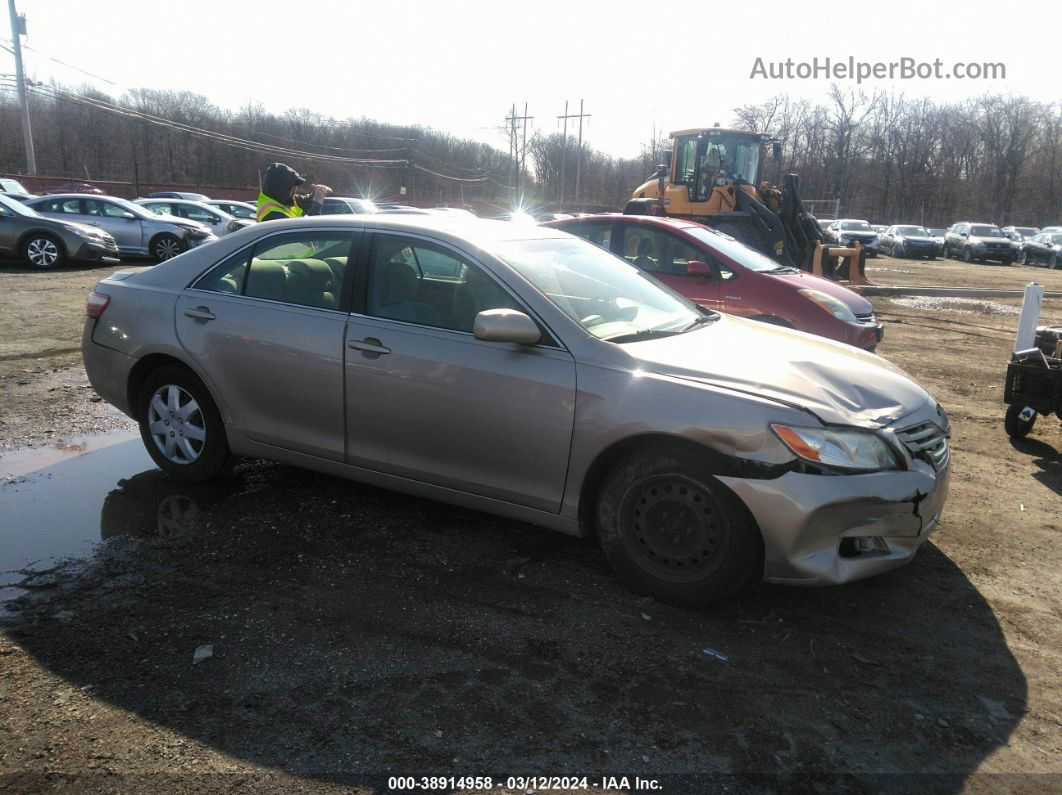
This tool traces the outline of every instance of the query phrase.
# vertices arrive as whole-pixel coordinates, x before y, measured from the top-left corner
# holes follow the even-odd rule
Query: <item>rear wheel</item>
[[[158,261],[165,261],[178,255],[184,251],[185,247],[181,240],[174,235],[168,233],[164,233],[157,236],[152,240],[151,247],[151,254]]]
[[[167,366],[154,371],[146,380],[138,394],[137,409],[142,439],[151,457],[164,472],[177,479],[192,482],[208,480],[223,472],[228,466],[230,453],[220,412],[202,381],[189,370],[176,366]]]
[[[1035,423],[1037,414],[1031,408],[1018,405],[1010,405],[1007,410],[1004,424],[1006,433],[1012,438],[1021,439],[1028,435]]]
[[[762,541],[756,524],[741,501],[715,477],[709,462],[693,452],[661,445],[625,457],[609,473],[598,497],[596,511],[599,538],[605,557],[623,580],[638,590],[668,601],[691,605],[703,605],[724,599],[762,572]]]
[[[35,268],[44,270],[54,268],[62,264],[65,258],[65,253],[62,242],[52,235],[45,233],[36,233],[31,235],[24,241],[21,252],[24,259]]]

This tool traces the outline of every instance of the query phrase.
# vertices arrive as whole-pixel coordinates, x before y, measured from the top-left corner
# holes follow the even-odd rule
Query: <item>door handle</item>
[[[209,321],[217,317],[209,311],[208,307],[201,306],[193,309],[188,309],[184,310],[185,316],[196,319]]]
[[[363,340],[352,340],[348,342],[348,346],[353,349],[360,350],[367,353],[372,353],[381,355],[390,353],[391,349],[381,344],[380,340],[370,337]]]

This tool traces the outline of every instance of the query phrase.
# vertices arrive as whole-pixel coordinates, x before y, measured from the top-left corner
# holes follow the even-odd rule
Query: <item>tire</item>
[[[962,254],[962,259],[964,262],[971,263],[973,262],[970,251],[969,247],[964,247]]]
[[[1035,423],[1037,414],[1036,416],[1035,412],[1031,419],[1024,421],[1019,416],[1025,407],[1018,405],[1009,405],[1006,413],[1004,423],[1005,431],[1011,438],[1018,439],[1024,438],[1032,429]]]
[[[22,244],[21,254],[25,261],[37,270],[47,270],[60,266],[67,259],[63,244],[59,239],[49,233],[31,233]]]
[[[903,245],[894,245],[891,254],[892,258],[903,258],[905,250]]]
[[[1026,266],[1031,266],[1032,264],[1029,254],[1026,251],[1023,255],[1022,263]]]
[[[1004,266],[1009,266],[1013,265],[1014,261],[1013,259],[1009,258],[1002,260],[1001,263]]]
[[[172,234],[168,233],[163,233],[158,235],[151,241],[150,250],[153,258],[160,262],[170,259],[184,252],[186,246],[179,238]]]
[[[686,605],[701,606],[721,601],[763,573],[763,546],[759,530],[743,503],[715,477],[708,458],[674,447],[662,445],[644,449],[620,460],[605,479],[597,500],[596,513],[599,540],[605,557],[622,580],[637,590],[659,599]]]
[[[1055,269],[1059,267],[1058,259],[1056,254],[1052,254],[1050,258],[1047,261],[1047,266],[1052,269]]]
[[[230,452],[221,415],[207,388],[194,373],[180,366],[165,366],[151,373],[139,391],[136,406],[142,441],[158,467],[175,479],[190,482],[198,482],[212,479],[226,470],[230,462]]]

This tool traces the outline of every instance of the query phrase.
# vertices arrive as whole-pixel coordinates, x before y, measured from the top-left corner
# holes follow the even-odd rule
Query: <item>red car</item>
[[[614,253],[704,308],[794,328],[872,351],[883,337],[883,326],[876,320],[871,303],[851,290],[826,279],[781,264],[708,227],[689,221],[670,218],[611,214],[591,216],[548,222],[541,225],[573,233]]]

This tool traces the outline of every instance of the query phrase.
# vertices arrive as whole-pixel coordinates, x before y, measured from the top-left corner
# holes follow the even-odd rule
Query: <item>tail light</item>
[[[89,294],[86,304],[86,317],[95,319],[99,319],[109,304],[110,296],[94,291]]]

